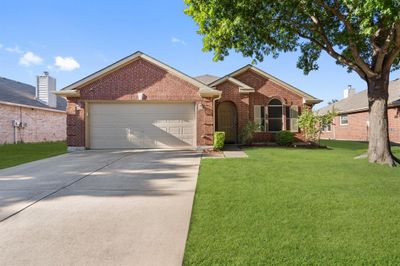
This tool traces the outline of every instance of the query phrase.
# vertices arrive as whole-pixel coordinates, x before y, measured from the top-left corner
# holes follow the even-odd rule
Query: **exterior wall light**
[[[142,101],[143,99],[144,101],[145,97],[144,93],[138,93],[138,100]]]

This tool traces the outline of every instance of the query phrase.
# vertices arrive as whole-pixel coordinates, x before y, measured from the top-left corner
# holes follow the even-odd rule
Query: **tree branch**
[[[348,59],[342,55],[335,51],[331,44],[328,42],[327,44],[325,40],[324,41],[325,45],[315,38],[311,36],[306,35],[295,29],[298,35],[303,38],[312,41],[312,42],[317,44],[320,48],[326,52],[334,58],[343,64],[347,65],[348,66],[360,75],[361,78],[366,79],[366,75],[358,66],[354,64]]]
[[[390,69],[395,59],[399,56],[400,48],[400,22],[398,23],[396,23],[394,27],[395,35],[394,39],[395,43],[395,47],[392,50],[385,58],[383,65],[383,71],[390,71]]]
[[[310,15],[310,17],[313,22],[318,28],[313,31],[317,32],[322,39],[326,46],[322,45],[320,45],[322,49],[323,49],[330,55],[340,62],[348,66],[355,71],[364,79],[366,78],[366,74],[360,67],[344,56],[336,51],[331,43],[328,38],[321,24],[319,18],[314,15]]]
[[[325,10],[326,11],[331,13],[337,17],[344,25],[349,34],[349,47],[352,55],[358,67],[364,72],[367,77],[373,77],[377,75],[374,71],[372,71],[370,67],[360,56],[360,54],[357,46],[353,41],[351,37],[352,36],[354,36],[355,32],[352,25],[343,14],[339,11],[339,8],[336,4],[336,7],[333,7],[325,3],[324,1],[318,0],[318,2]]]

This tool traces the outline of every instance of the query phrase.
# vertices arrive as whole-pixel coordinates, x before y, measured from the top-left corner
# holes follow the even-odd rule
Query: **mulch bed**
[[[244,147],[261,147],[280,148],[290,148],[309,149],[328,149],[328,147],[324,145],[320,145],[316,143],[312,142],[296,142],[289,146],[281,146],[274,142],[269,142],[265,143],[254,143],[250,145],[241,146]]]
[[[203,157],[215,158],[219,158],[219,157],[223,158],[224,156],[223,152],[221,151],[216,150],[212,149],[203,149]]]

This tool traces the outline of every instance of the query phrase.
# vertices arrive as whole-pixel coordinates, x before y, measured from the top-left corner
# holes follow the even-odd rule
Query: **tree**
[[[271,55],[275,58],[282,52],[287,52],[300,50],[301,54],[298,59],[297,67],[303,70],[305,74],[318,69],[318,62],[321,52],[325,52],[336,60],[337,64],[347,67],[348,71],[355,71],[368,85],[369,119],[370,123],[368,155],[369,161],[394,166],[396,160],[391,153],[388,130],[387,108],[389,77],[390,72],[399,68],[400,36],[400,0],[394,0],[244,0],[184,0],[187,5],[185,12],[195,20],[199,27],[198,33],[203,35],[203,51],[214,51],[214,60],[221,60],[228,55],[231,49],[241,53],[245,56],[252,57],[255,62],[263,60],[265,56]]]
[[[298,123],[300,128],[304,134],[305,139],[308,141],[316,142],[320,143],[320,137],[322,132],[324,128],[333,123],[333,121],[337,113],[333,110],[323,115],[320,115],[313,112],[309,108],[305,108],[301,114],[298,119]]]
[[[332,99],[332,100],[328,102],[328,106],[329,105],[333,104],[339,101],[336,99]]]

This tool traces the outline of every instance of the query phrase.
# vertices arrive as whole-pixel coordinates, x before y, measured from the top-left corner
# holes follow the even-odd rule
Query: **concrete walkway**
[[[248,157],[247,154],[236,145],[226,145],[223,150],[224,157],[227,158],[243,158]]]
[[[0,265],[181,265],[187,236],[198,170],[200,155],[192,151],[169,151],[137,150],[135,151],[89,151],[63,155],[10,168],[0,171],[0,259]]]

